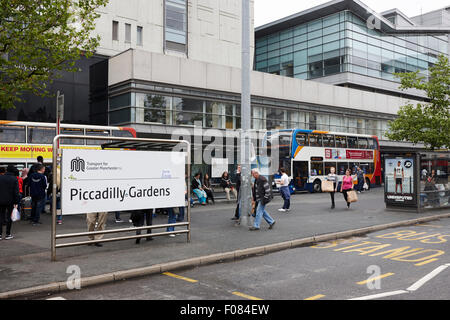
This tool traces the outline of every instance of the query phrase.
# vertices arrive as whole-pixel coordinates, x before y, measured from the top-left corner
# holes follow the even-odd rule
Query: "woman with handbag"
[[[207,195],[205,191],[203,190],[202,185],[200,178],[201,174],[199,173],[197,173],[192,181],[192,187],[193,193],[195,193],[198,198],[200,204],[202,205],[206,205]]]
[[[331,209],[334,209],[335,207],[335,200],[334,195],[335,197],[335,192],[337,191],[337,187],[338,177],[335,173],[336,169],[333,167],[330,168],[330,173],[326,178],[327,181],[329,181],[333,182],[333,190],[334,191],[330,192],[331,201],[332,205],[331,204]]]
[[[348,200],[348,192],[353,190],[354,187],[353,182],[353,178],[351,175],[351,170],[349,169],[347,169],[341,185],[341,190],[340,190],[343,194],[344,198],[347,203],[347,208],[350,208],[350,203]]]
[[[212,202],[214,205],[215,203],[213,191],[211,186],[211,182],[208,173],[205,173],[203,180],[203,189],[206,193],[207,195],[207,201],[208,203],[210,198]]]

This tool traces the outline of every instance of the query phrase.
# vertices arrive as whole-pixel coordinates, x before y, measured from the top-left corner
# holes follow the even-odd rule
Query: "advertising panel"
[[[392,204],[399,205],[403,204],[408,205],[416,205],[416,199],[415,174],[414,174],[416,166],[415,159],[412,157],[396,157],[394,158],[385,158],[385,199],[388,204]]]
[[[62,155],[61,178],[61,185],[62,215],[146,209],[151,208],[160,208],[181,207],[185,205],[185,153],[177,152],[98,150],[64,149]]]

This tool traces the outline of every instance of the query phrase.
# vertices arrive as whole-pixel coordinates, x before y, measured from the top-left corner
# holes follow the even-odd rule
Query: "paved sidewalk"
[[[0,293],[57,282],[65,282],[70,275],[65,272],[70,265],[80,266],[82,278],[137,268],[237,250],[263,246],[330,233],[345,231],[448,213],[450,211],[432,211],[422,214],[385,210],[382,189],[378,188],[359,195],[360,201],[356,203],[348,210],[341,194],[336,194],[337,208],[330,210],[330,198],[328,194],[302,194],[294,195],[291,201],[291,210],[290,214],[278,212],[282,202],[281,198],[277,197],[268,206],[268,210],[277,222],[272,231],[268,229],[268,225],[263,220],[261,231],[251,232],[244,226],[236,227],[230,219],[234,214],[235,202],[229,202],[192,209],[191,243],[187,243],[185,234],[174,238],[166,237],[157,237],[152,241],[141,241],[141,245],[136,245],[133,240],[107,243],[101,248],[90,246],[57,249],[57,262],[50,262],[50,215],[46,214],[42,216],[43,225],[33,226],[23,220],[13,225],[14,240],[0,240]],[[86,231],[85,215],[65,217],[63,225],[57,225],[57,234]],[[116,223],[112,212],[108,218],[107,230],[131,226],[128,221],[129,214],[122,214],[123,223]],[[167,216],[159,215],[153,220],[154,224],[167,224]],[[122,236],[127,234],[106,235],[106,237]],[[82,238],[75,238],[68,241],[76,241]]]

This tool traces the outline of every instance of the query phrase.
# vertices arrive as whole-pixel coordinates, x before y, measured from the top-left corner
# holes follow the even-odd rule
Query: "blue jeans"
[[[32,222],[37,223],[39,222],[41,213],[42,213],[45,207],[46,202],[46,198],[42,198],[44,199],[32,199],[32,207],[31,218]]]
[[[168,211],[168,224],[173,224],[177,222],[176,215],[173,208],[169,208]],[[167,232],[170,232],[175,230],[175,228],[173,227],[167,227]]]
[[[280,188],[280,192],[284,201],[283,209],[289,209],[290,207],[290,191],[288,186],[285,186]]]
[[[178,222],[183,222],[184,220],[185,211],[185,207],[179,207],[179,212],[178,216],[176,220]]]
[[[258,205],[256,211],[256,215],[254,223],[254,227],[259,229],[260,227],[261,219],[264,218],[269,225],[273,224],[274,222],[274,220],[265,209],[265,205],[261,202],[263,201],[258,201]]]

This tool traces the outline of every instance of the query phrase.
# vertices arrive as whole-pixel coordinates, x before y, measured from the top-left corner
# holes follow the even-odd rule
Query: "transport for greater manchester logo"
[[[76,172],[85,171],[85,161],[79,157],[77,157],[71,161],[71,172],[76,171]]]

